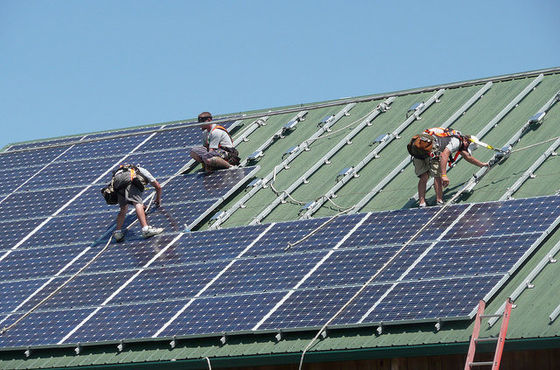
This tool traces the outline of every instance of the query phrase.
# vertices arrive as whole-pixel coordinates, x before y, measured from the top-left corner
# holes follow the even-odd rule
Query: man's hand
[[[448,186],[450,182],[449,179],[446,174],[442,174],[441,179],[442,177],[442,184],[444,188]]]

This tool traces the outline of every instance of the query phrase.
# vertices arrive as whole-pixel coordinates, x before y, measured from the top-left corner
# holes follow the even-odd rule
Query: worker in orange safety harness
[[[447,163],[452,164],[460,154],[467,162],[480,167],[490,166],[487,162],[481,162],[472,155],[472,150],[476,149],[476,144],[472,143],[469,135],[464,135],[460,132],[451,128],[433,127],[435,128],[426,129],[422,135],[426,140],[426,142],[432,141],[428,155],[423,158],[413,155],[413,162],[415,169],[415,173],[419,178],[418,187],[419,203],[419,207],[426,207],[426,202],[425,197],[427,182],[430,175],[434,177],[434,188],[436,195],[436,204],[443,204],[443,188],[447,187],[450,183],[447,173]]]

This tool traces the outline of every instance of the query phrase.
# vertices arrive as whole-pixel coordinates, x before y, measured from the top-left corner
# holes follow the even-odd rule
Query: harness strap
[[[233,140],[227,129],[224,127],[219,125],[215,125],[211,130],[210,133],[216,129],[219,129],[223,131],[227,134],[230,139],[230,140],[233,144]],[[209,146],[209,134],[207,140],[208,141],[207,143]],[[221,144],[220,146],[219,144],[219,148],[222,148]]]

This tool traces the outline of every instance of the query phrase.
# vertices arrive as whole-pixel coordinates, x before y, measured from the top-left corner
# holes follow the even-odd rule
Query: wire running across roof
[[[437,212],[436,207],[342,216],[325,225],[326,219],[314,219],[196,232],[173,232],[148,241],[134,236],[120,248],[112,248],[66,288],[12,329],[0,336],[0,347],[15,347],[126,340],[156,337],[175,337],[252,331],[291,330],[319,327],[344,305],[377,270]],[[391,266],[366,288],[334,322],[332,326],[394,324],[423,321],[460,320],[472,318],[479,299],[489,299],[560,221],[560,195],[537,198],[454,205],[441,212],[394,260]],[[10,294],[11,299],[0,303],[0,320],[5,325],[16,319],[48,293],[49,288],[31,297],[20,307],[13,309],[48,279],[64,280],[38,272],[35,279],[19,280],[15,271],[13,278],[0,284],[3,295]],[[56,259],[56,254],[32,249],[19,252],[32,254],[34,258]],[[0,262],[16,271],[17,258]],[[165,210],[158,210],[158,221],[166,219]],[[170,186],[170,191],[181,194],[180,187]],[[179,203],[177,210],[188,203]]]

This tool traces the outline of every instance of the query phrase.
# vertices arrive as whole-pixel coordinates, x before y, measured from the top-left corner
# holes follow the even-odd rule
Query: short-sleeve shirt
[[[147,181],[147,183],[152,183],[156,181],[155,177],[146,169],[142,167],[137,166],[137,168],[139,172]]]
[[[451,151],[449,152],[454,153],[456,152],[460,149],[461,145],[461,141],[456,137],[451,137],[451,139],[447,145],[445,146]],[[468,154],[472,154],[470,146],[466,150],[470,153]]]
[[[234,147],[233,143],[228,133],[221,129],[215,128],[216,126],[214,123],[211,127],[210,131],[203,131],[203,143],[208,146],[209,149],[217,149],[220,147]]]

